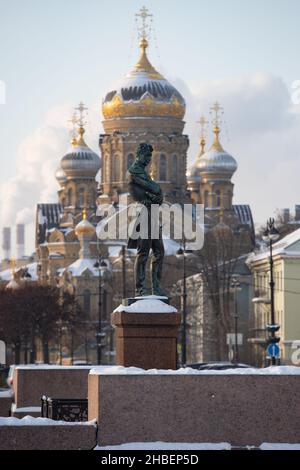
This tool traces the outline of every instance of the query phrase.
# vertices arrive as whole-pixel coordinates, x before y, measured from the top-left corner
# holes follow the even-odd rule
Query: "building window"
[[[133,154],[131,153],[132,154],[128,154],[127,157],[127,169],[133,164],[134,160],[135,159]]]
[[[83,293],[83,309],[86,314],[90,314],[91,306],[91,295],[90,290],[86,289]]]
[[[221,207],[221,195],[220,190],[216,190],[216,207]]]
[[[172,178],[173,182],[177,182],[177,155],[173,155],[172,160]]]
[[[79,188],[78,193],[78,207],[84,207],[84,192],[85,192],[84,188]]]
[[[159,164],[159,181],[166,181],[167,179],[167,164],[166,155],[162,154],[160,155]]]
[[[73,192],[72,188],[69,188],[67,194],[67,202],[68,206],[71,206],[73,201]]]

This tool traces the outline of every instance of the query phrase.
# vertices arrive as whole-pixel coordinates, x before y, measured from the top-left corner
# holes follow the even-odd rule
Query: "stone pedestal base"
[[[178,330],[181,320],[181,316],[173,307],[169,306],[158,300],[156,300],[158,311],[161,306],[163,312],[139,312],[137,307],[134,311],[130,311],[131,307],[121,305],[117,310],[112,313],[111,320],[112,325],[115,329],[116,347],[116,364],[128,367],[133,366],[145,369],[176,369],[177,361],[177,336]],[[141,300],[133,305],[140,304],[140,309],[145,301]],[[168,308],[171,313],[168,313]]]

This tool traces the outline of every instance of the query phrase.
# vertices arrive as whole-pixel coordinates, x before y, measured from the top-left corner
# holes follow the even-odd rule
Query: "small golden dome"
[[[83,219],[76,225],[75,229],[75,233],[77,236],[86,235],[93,235],[95,232],[95,227],[87,220],[87,216],[86,209],[84,209],[83,212]]]
[[[141,54],[137,63],[131,72],[124,77],[115,89],[109,92],[103,101],[102,108],[103,115],[105,119],[110,119],[136,117],[170,117],[179,119],[183,119],[185,112],[185,103],[184,99],[181,95],[152,65],[149,61],[146,52],[148,45],[148,41],[142,37],[140,44]]]

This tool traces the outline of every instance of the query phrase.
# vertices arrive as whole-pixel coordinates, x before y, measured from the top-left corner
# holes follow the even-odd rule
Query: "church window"
[[[127,155],[127,169],[131,166],[134,161],[134,155],[131,153]]]
[[[118,154],[116,154],[115,156],[114,154],[114,159],[113,163],[114,167],[113,176],[113,181],[116,182],[120,181],[120,158]]]
[[[209,194],[208,191],[205,191],[204,194],[204,207],[208,207],[208,198]]]
[[[159,180],[162,181],[166,181],[167,179],[167,164],[166,155],[162,154],[160,155],[159,164]]]
[[[67,202],[68,206],[71,206],[73,202],[73,192],[72,188],[70,188],[68,189],[67,198]]]
[[[172,178],[173,182],[176,182],[177,180],[177,155],[173,155],[172,160]]]
[[[216,190],[216,207],[221,207],[221,195],[220,190]]]
[[[84,195],[85,191],[84,188],[79,188],[78,193],[78,207],[84,207]]]
[[[86,314],[89,314],[91,309],[91,294],[90,290],[86,289],[83,293],[83,309]]]

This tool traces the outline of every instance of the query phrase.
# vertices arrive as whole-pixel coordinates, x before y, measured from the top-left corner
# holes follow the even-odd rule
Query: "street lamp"
[[[103,259],[102,261],[100,255],[99,257],[99,261],[97,261],[94,265],[94,267],[99,269],[99,281],[98,304],[98,330],[96,334],[97,352],[97,364],[100,365],[101,363],[102,341],[101,343],[102,339],[105,335],[106,334],[102,332],[102,280],[105,280],[105,278],[108,268],[106,263]]]
[[[280,329],[280,325],[275,323],[274,295],[274,286],[273,263],[273,243],[279,239],[279,231],[275,227],[275,220],[271,217],[267,222],[267,226],[264,232],[262,237],[265,242],[269,245],[270,249],[269,265],[270,267],[270,286],[271,304],[270,302],[271,310],[271,324],[267,324],[266,328],[269,333],[268,344],[275,344],[280,341],[280,337],[276,337],[275,333]],[[273,354],[271,357],[271,364],[276,366],[276,358]]]
[[[241,290],[241,288],[238,276],[234,275],[233,275],[231,279],[231,282],[230,287],[234,295],[234,339],[235,337],[234,346],[234,350],[233,361],[236,365],[239,361],[238,338],[238,311],[237,296],[237,292]]]

